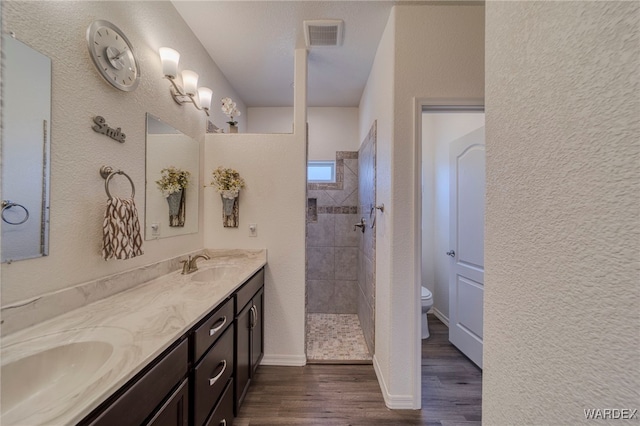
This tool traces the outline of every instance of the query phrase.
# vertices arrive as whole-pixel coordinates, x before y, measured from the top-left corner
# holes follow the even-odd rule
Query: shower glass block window
[[[336,181],[336,165],[335,161],[308,161],[307,178],[307,182],[320,183],[332,183]]]

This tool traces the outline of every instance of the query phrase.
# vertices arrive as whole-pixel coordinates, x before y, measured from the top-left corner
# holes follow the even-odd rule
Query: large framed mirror
[[[146,114],[146,188],[145,239],[150,240],[198,232],[199,145],[195,140],[150,114]]]
[[[51,101],[51,59],[7,34],[2,34],[2,51],[4,56],[2,122],[2,175],[1,236],[2,240],[1,261],[5,263],[48,255],[49,245],[49,187],[50,165]]]

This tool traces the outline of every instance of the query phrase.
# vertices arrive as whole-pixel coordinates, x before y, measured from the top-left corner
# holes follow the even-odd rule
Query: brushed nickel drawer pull
[[[224,316],[223,317],[216,322],[216,323],[221,321],[220,325],[213,327],[209,330],[209,336],[212,336],[217,332],[226,324],[227,318],[228,317]]]
[[[222,364],[222,366],[223,366],[221,370],[215,377],[211,378],[209,378],[209,385],[212,386],[218,381],[225,371],[227,366],[227,361],[223,359],[219,365]]]

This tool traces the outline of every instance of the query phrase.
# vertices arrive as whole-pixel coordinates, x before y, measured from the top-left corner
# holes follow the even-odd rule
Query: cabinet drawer
[[[233,404],[233,380],[230,379],[223,396],[218,403],[210,418],[208,420],[205,426],[232,426],[234,421]]]
[[[203,425],[209,414],[222,394],[229,379],[232,375],[234,368],[234,327],[229,327],[196,367],[194,373],[194,425],[198,426]]]
[[[233,301],[231,298],[223,304],[195,330],[194,337],[194,360],[198,360],[207,350],[224,332],[229,325],[233,323],[234,313],[234,306]]]
[[[259,271],[242,286],[236,293],[236,307],[235,307],[236,316],[252,298],[256,293],[264,284],[264,268]]]
[[[176,385],[186,376],[188,365],[188,345],[186,339],[166,355],[139,380],[135,383],[97,418],[90,425],[113,426],[140,425],[159,405]]]

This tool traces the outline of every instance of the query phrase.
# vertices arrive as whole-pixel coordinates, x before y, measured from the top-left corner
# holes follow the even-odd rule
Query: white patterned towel
[[[112,258],[121,259],[129,259],[143,254],[142,247],[142,241],[137,210],[133,199],[122,199],[113,197],[108,200],[103,225],[103,242],[102,255],[105,260]]]

